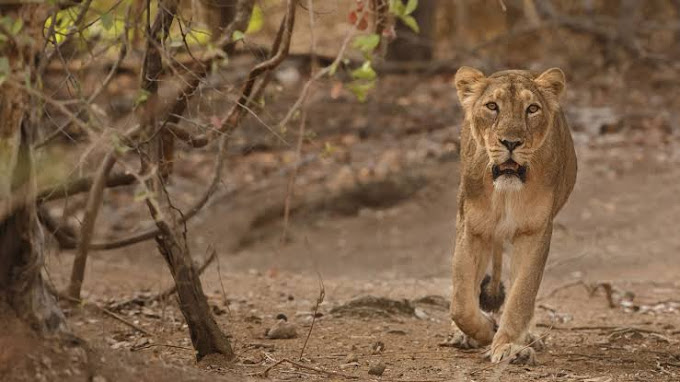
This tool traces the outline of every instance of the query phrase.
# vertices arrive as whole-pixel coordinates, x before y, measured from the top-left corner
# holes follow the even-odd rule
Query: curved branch
[[[115,153],[112,151],[107,154],[100,166],[94,179],[94,182],[88,197],[77,250],[72,269],[70,283],[68,287],[68,294],[71,298],[80,299],[80,294],[84,276],[87,257],[91,240],[94,233],[96,219],[102,202],[105,186],[105,182],[116,161]]]
[[[37,203],[40,204],[58,199],[64,198],[78,194],[90,191],[94,182],[93,178],[89,177],[83,177],[64,184],[48,188],[39,192],[37,198]],[[127,173],[115,173],[107,178],[104,184],[106,188],[111,188],[129,185],[134,183],[136,178],[133,174]]]
[[[225,135],[220,138],[218,152],[216,155],[216,162],[213,176],[209,185],[202,195],[182,216],[180,223],[185,223],[196,215],[207,203],[216,190],[220,183],[226,155],[226,146],[229,138]],[[44,208],[39,215],[41,221],[56,238],[61,249],[76,249],[78,242],[69,231],[60,226],[56,221]],[[155,228],[147,231],[124,238],[108,242],[90,243],[88,248],[92,250],[111,250],[131,245],[152,239],[160,233],[159,229]]]
[[[289,0],[287,4],[287,11],[282,23],[282,29],[281,42],[279,48],[272,57],[254,67],[249,73],[245,83],[242,89],[241,95],[238,101],[231,110],[229,114],[220,127],[216,132],[211,132],[212,135],[220,133],[223,134],[230,134],[238,125],[240,120],[246,111],[247,104],[250,98],[256,80],[262,73],[267,72],[277,67],[287,56],[289,51],[295,16],[295,8],[297,1],[293,0]]]

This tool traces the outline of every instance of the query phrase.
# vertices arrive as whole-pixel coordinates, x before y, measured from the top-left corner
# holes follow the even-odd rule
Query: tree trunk
[[[211,312],[202,288],[201,282],[190,255],[185,236],[183,232],[172,232],[170,227],[166,225],[165,232],[156,238],[159,250],[169,266],[175,283],[179,301],[179,307],[187,322],[193,346],[196,350],[196,357],[199,361],[205,356],[211,354],[221,354],[229,360],[233,359],[235,355],[228,339],[218,326]]]
[[[147,204],[160,232],[156,239],[159,250],[169,267],[176,286],[180,309],[185,318],[196,353],[197,361],[210,354],[221,354],[229,360],[234,359],[234,353],[227,337],[220,329],[215,321],[204,294],[198,273],[193,265],[186,239],[186,227],[182,222],[180,212],[173,206],[165,187],[166,174],[161,170],[167,154],[161,134],[156,134],[160,125],[154,110],[158,89],[157,82],[163,71],[162,57],[159,48],[166,39],[178,5],[177,0],[166,0],[161,2],[147,45],[142,77],[141,88],[149,92],[149,98],[140,112],[143,116],[140,118],[142,130],[148,132],[153,138],[145,145],[142,166],[146,171],[155,171],[152,178],[145,183],[152,196],[147,200]]]
[[[438,0],[420,0],[418,6],[412,15],[416,20],[421,32],[416,33],[398,19],[395,28],[397,37],[388,47],[387,56],[387,60],[396,61],[425,61],[433,59],[433,51],[434,45],[436,13]]]
[[[0,315],[16,316],[41,334],[54,333],[65,329],[65,320],[54,298],[47,290],[41,271],[44,265],[43,238],[37,219],[35,200],[36,188],[32,146],[39,106],[31,103],[31,99],[18,82],[7,80],[0,86]],[[38,52],[34,50],[42,45],[42,29],[46,14],[46,7],[38,5],[0,6],[0,13],[14,19],[22,19],[24,23],[22,35],[33,39],[33,44],[22,44],[16,41],[7,41],[0,46],[0,56],[8,60],[10,70],[34,70]]]
[[[159,251],[166,261],[173,277],[177,291],[179,306],[188,326],[192,343],[196,351],[197,361],[210,354],[221,354],[231,361],[235,356],[228,339],[218,326],[210,310],[198,273],[193,264],[186,238],[186,227],[181,221],[180,213],[173,205],[166,190],[162,174],[158,173],[147,184],[153,195],[158,195],[157,200],[147,200],[148,206],[161,233],[156,238]],[[157,164],[162,158],[162,149],[160,140],[157,136],[149,145],[149,158]]]

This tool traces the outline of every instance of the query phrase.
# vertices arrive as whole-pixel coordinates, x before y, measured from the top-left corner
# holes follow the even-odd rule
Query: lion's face
[[[521,189],[527,179],[527,173],[530,172],[533,154],[543,145],[546,135],[552,125],[553,115],[557,111],[559,98],[564,88],[564,75],[560,69],[550,69],[537,77],[525,71],[505,71],[486,77],[478,70],[463,66],[457,73],[455,81],[459,97],[472,131],[473,138],[478,145],[483,145],[488,155],[489,161],[487,168],[491,173],[496,189]]]

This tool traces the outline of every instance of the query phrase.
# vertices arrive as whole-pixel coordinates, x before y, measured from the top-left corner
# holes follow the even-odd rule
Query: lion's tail
[[[503,304],[505,297],[505,289],[501,280],[502,266],[502,250],[494,251],[492,258],[492,276],[486,275],[481,283],[481,290],[479,299],[481,310],[488,312],[497,312]]]

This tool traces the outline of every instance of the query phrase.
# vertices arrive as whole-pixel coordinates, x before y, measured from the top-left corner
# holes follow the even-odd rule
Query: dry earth
[[[460,116],[446,78],[421,79],[397,78],[384,80],[377,100],[363,105],[317,92],[309,123],[319,137],[304,150],[305,165],[300,168],[294,208],[284,245],[281,241],[283,226],[280,216],[294,148],[253,144],[266,135],[245,133],[240,142],[250,142],[250,150],[235,150],[223,186],[214,201],[188,226],[192,250],[199,263],[213,247],[219,256],[203,273],[204,287],[221,327],[231,336],[238,358],[233,366],[209,360],[196,364],[185,324],[174,301],[145,303],[143,298],[160,292],[172,283],[167,268],[151,243],[91,255],[84,290],[85,299],[110,308],[149,333],[142,333],[92,307],[64,305],[72,331],[88,343],[86,352],[80,345],[8,339],[0,348],[0,375],[3,380],[89,380],[96,381],[171,380],[264,380],[316,380],[453,381],[680,381],[680,237],[677,226],[680,219],[680,147],[677,131],[655,125],[600,134],[605,123],[592,116],[592,109],[571,101],[569,109],[574,126],[580,169],[576,190],[556,222],[551,252],[536,312],[536,332],[543,336],[548,348],[539,355],[539,366],[492,365],[482,358],[483,350],[463,351],[443,346],[451,329],[446,308],[451,288],[449,278],[458,176],[456,129]],[[210,177],[210,157],[205,153],[185,156],[172,189],[180,205],[186,205]],[[97,229],[102,239],[147,227],[127,220],[140,206],[124,196],[110,202],[129,206],[120,217],[107,208]],[[56,287],[65,286],[73,254],[51,252],[47,269]],[[282,314],[296,327],[296,339],[268,339],[265,334]],[[332,310],[355,298],[368,295],[389,299],[397,309],[378,303],[336,311]],[[314,322],[312,318],[322,280],[325,294]],[[381,377],[368,374],[378,363],[386,367]],[[321,155],[324,141],[332,142],[334,149]],[[313,328],[301,359],[301,352],[313,321]],[[283,363],[267,369],[284,358],[299,364]]]

